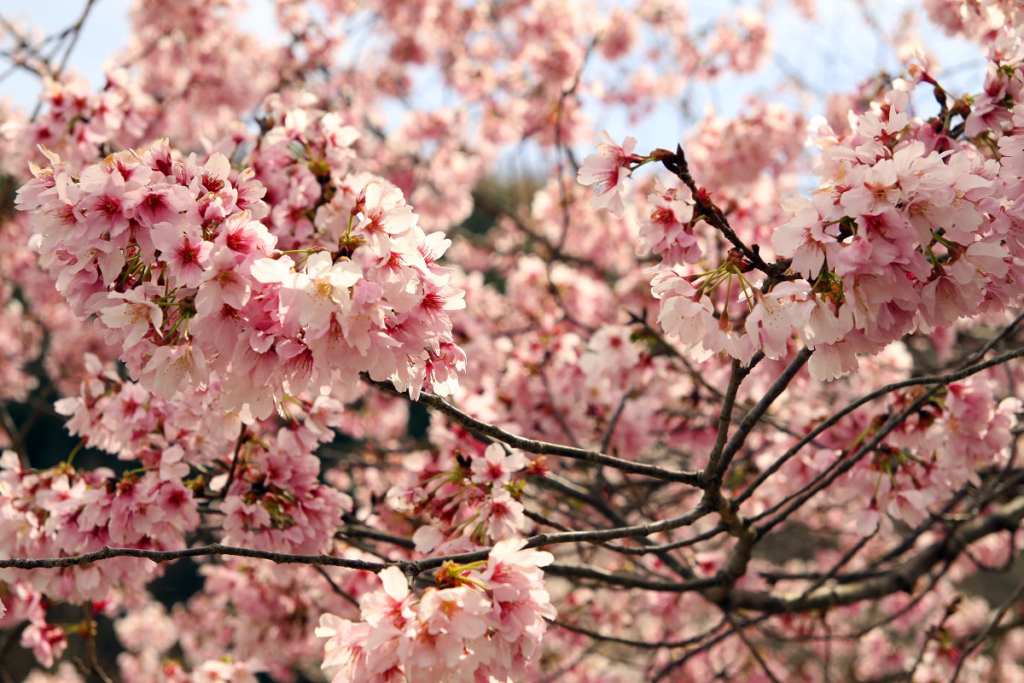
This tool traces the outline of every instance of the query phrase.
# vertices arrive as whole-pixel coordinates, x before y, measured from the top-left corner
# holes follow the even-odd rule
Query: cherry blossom
[[[587,157],[578,174],[578,179],[581,184],[594,187],[596,193],[592,203],[595,208],[606,208],[616,215],[621,215],[624,210],[622,198],[623,182],[630,174],[631,165],[641,158],[632,153],[636,143],[636,139],[628,136],[620,147],[606,132],[602,132],[606,142],[599,143],[597,153]]]
[[[458,680],[472,680],[477,676],[508,677],[522,674],[524,661],[532,657],[546,629],[544,618],[555,618],[539,568],[553,561],[549,553],[524,550],[522,541],[502,541],[490,552],[486,568],[450,566],[443,568],[444,588],[431,588],[413,602],[405,576],[397,566],[386,569],[380,575],[382,588],[364,596],[360,603],[362,621],[354,622],[329,614],[322,615],[316,636],[327,639],[324,669],[337,668],[333,681],[417,679],[427,681]]]
[[[700,6],[667,1],[476,3],[281,0],[249,8],[239,0],[133,1],[127,12],[90,2],[58,30],[0,12],[0,57],[20,90],[0,107],[0,229],[0,672],[38,683],[272,681],[656,681],[1021,680],[1024,645],[1013,570],[1023,538],[1019,455],[1024,225],[1024,12],[1005,0],[921,0],[892,11],[804,0]],[[95,25],[130,31],[96,79],[77,60]],[[842,44],[804,42],[839,18],[850,38],[878,45],[878,69],[851,58]],[[826,58],[845,67],[824,82],[813,66]]]

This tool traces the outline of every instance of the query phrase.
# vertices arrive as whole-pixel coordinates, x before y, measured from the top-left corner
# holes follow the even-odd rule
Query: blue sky
[[[736,112],[749,94],[762,93],[770,99],[781,97],[770,90],[784,69],[798,72],[810,85],[824,92],[849,91],[859,81],[882,68],[899,69],[894,54],[881,43],[866,22],[856,0],[818,0],[819,21],[814,25],[808,24],[783,0],[774,0],[768,12],[775,35],[775,61],[751,76],[724,78],[712,84],[694,83],[687,92],[687,103],[692,113],[700,114],[708,104],[714,104],[725,116]],[[130,0],[98,0],[71,59],[73,67],[96,85],[102,81],[103,63],[120,50],[128,37]],[[682,137],[692,122],[681,115],[678,103],[664,103],[643,126],[631,126],[623,113],[591,109],[589,113],[597,129],[604,128],[617,140],[630,133],[638,138],[638,150],[669,146]],[[976,46],[946,37],[925,21],[917,28],[945,66],[957,68],[955,77],[943,81],[955,90],[978,90],[984,62]],[[48,34],[73,24],[84,6],[84,0],[2,0],[0,12]],[[249,0],[250,8],[242,20],[243,28],[271,41],[279,40],[269,0]],[[31,74],[20,72],[0,82],[0,97],[7,97],[27,108],[33,107],[39,90],[38,80]],[[886,30],[896,25],[904,9],[915,4],[912,0],[866,0],[862,3]],[[691,0],[688,4],[692,26],[703,26],[734,5],[752,5],[718,0]],[[437,95],[436,78],[424,77],[411,104],[428,109],[443,105],[443,95]]]

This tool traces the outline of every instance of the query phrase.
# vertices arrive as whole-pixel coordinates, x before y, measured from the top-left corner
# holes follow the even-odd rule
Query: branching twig
[[[776,460],[736,497],[735,504],[740,504],[752,495],[754,491],[802,449],[815,438],[836,424],[844,417],[863,405],[888,394],[911,386],[944,385],[954,382],[1024,355],[1024,347],[1001,355],[982,363],[943,375],[917,378],[889,384],[871,392],[852,402],[823,422],[801,439]]]
[[[956,683],[957,680],[966,661],[976,649],[982,645],[988,636],[1000,623],[1010,608],[1019,602],[1024,594],[1024,581],[1021,581],[1013,592],[999,608],[991,619],[982,630],[978,632],[963,650],[956,667],[948,683]]]
[[[70,40],[60,61],[54,71],[54,78],[59,78],[67,64],[71,54],[79,39],[86,20],[94,5],[97,0],[86,0],[86,4],[79,18],[65,33],[70,35]]]
[[[641,649],[667,649],[690,646],[699,643],[720,630],[724,623],[724,619],[707,631],[687,639],[672,641],[651,641],[651,642],[606,635],[596,631],[562,621],[554,618],[551,623],[567,630],[587,636],[596,640],[631,646]]]
[[[228,475],[227,480],[219,498],[224,499],[228,495],[236,473],[241,450],[246,441],[246,426],[242,424],[236,443]]]
[[[525,438],[511,433],[497,426],[473,418],[438,396],[422,391],[416,401],[442,413],[471,432],[502,442],[514,448],[540,455],[549,455],[569,458],[609,467],[628,473],[646,476],[700,487],[701,475],[695,472],[675,471],[653,465],[616,458],[594,451]],[[389,382],[380,382],[364,377],[367,382],[380,389],[399,396],[408,397],[406,393],[399,391]]]
[[[751,653],[754,658],[761,668],[767,678],[774,683],[781,683],[771,670],[767,663],[757,648],[747,636],[743,626],[739,625],[728,613],[726,616],[733,630]]]
[[[340,588],[323,566],[319,565],[314,565],[314,567],[325,579],[329,584],[333,592],[338,595],[357,608],[359,608],[359,601],[349,593]]]
[[[802,348],[782,373],[765,393],[761,399],[746,415],[741,422],[735,433],[721,452],[720,461],[712,474],[714,484],[718,486],[732,459],[742,446],[750,432],[761,417],[782,393],[811,356],[813,350]]]
[[[601,441],[600,452],[607,452],[615,431],[615,429],[622,414],[626,404],[630,396],[629,392],[625,392],[622,397],[607,426]]]
[[[675,153],[662,159],[663,165],[683,182],[691,192],[694,200],[700,210],[700,214],[710,224],[722,233],[731,244],[755,267],[771,277],[781,275],[789,267],[789,261],[785,260],[773,265],[767,264],[758,253],[746,245],[737,235],[722,212],[710,199],[706,190],[698,187],[690,172],[681,144]]]

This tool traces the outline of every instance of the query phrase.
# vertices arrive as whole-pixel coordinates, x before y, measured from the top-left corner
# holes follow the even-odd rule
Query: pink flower
[[[384,622],[399,628],[405,624],[407,620],[413,617],[412,601],[406,577],[398,567],[389,567],[378,574],[381,581],[383,590],[366,594],[360,602],[360,608],[364,619],[373,627]]]
[[[550,552],[525,549],[526,543],[525,539],[513,539],[498,542],[489,553],[486,567],[481,574],[481,578],[492,590],[498,587],[505,587],[502,596],[514,600],[515,594],[527,592],[542,580],[544,574],[539,568],[552,563],[554,559]]]
[[[144,386],[149,386],[157,394],[167,399],[172,398],[186,380],[195,385],[201,385],[207,381],[208,375],[204,356],[200,348],[192,344],[183,344],[174,346],[158,346],[144,369]]]
[[[753,290],[757,302],[747,318],[745,325],[746,331],[757,347],[762,349],[768,358],[777,359],[787,356],[789,340],[793,337],[793,329],[802,327],[809,311],[806,297],[809,293],[809,288],[805,283],[785,282],[778,285],[768,294],[762,294],[757,290]]]
[[[502,680],[511,677],[522,679],[525,663],[536,656],[546,627],[545,619],[552,619],[556,614],[543,583],[543,572],[538,568],[553,561],[549,553],[523,549],[525,540],[501,541],[490,551],[487,569],[482,572],[470,565],[445,569],[444,580],[457,584],[444,589],[428,588],[418,602],[409,594],[407,582],[399,567],[389,567],[379,574],[384,588],[365,594],[360,602],[362,621],[357,624],[330,614],[322,614],[316,636],[327,639],[323,668],[341,667],[333,680],[338,683],[354,681],[418,681],[473,680],[488,676]]]
[[[711,353],[707,343],[712,332],[719,325],[713,316],[714,309],[707,295],[699,291],[684,277],[679,266],[658,272],[652,280],[652,293],[656,299],[661,300],[658,322],[668,335],[678,338],[687,352],[691,351],[698,360],[705,360]]]
[[[525,549],[526,540],[521,539],[499,541],[490,552],[487,565],[480,575],[480,580],[488,589],[493,607],[491,626],[503,639],[513,645],[523,660],[531,659],[539,649],[546,626],[545,619],[554,619],[557,614],[552,605],[543,581],[543,572],[540,567],[553,563],[553,556],[548,552]]]
[[[147,294],[153,294],[144,288],[130,290],[122,294],[114,293],[110,295],[112,299],[125,301],[121,304],[114,304],[103,309],[100,314],[101,321],[110,328],[115,329],[129,328],[129,332],[123,343],[126,348],[135,346],[148,332],[152,328],[158,335],[163,321],[163,310],[148,299]]]
[[[277,240],[260,221],[253,220],[248,210],[234,214],[226,219],[220,226],[214,241],[214,245],[226,247],[237,254],[239,258],[246,256],[256,251],[269,254],[274,250]]]
[[[606,141],[598,144],[597,153],[587,156],[579,170],[577,179],[580,184],[586,186],[593,186],[597,194],[592,200],[592,206],[596,209],[607,209],[616,216],[621,216],[625,207],[622,199],[623,181],[631,174],[630,165],[643,159],[633,153],[636,143],[635,137],[626,137],[622,146],[617,145],[605,130],[601,132]]]
[[[192,679],[194,683],[257,683],[257,679],[249,665],[239,662],[235,663],[222,660],[212,660],[203,663],[194,673]]]
[[[161,253],[160,259],[168,266],[169,273],[174,279],[177,286],[188,287],[198,287],[203,281],[204,269],[213,247],[211,243],[204,241],[197,230],[191,226],[179,227],[165,222],[155,225],[152,235],[154,245]]]
[[[793,215],[787,223],[776,228],[771,237],[771,243],[777,254],[782,257],[792,257],[791,269],[806,277],[817,277],[825,263],[827,255],[834,253],[837,247],[829,247],[835,243],[835,238],[824,228],[818,212],[810,200],[800,197],[796,197],[783,202],[783,208]]]
[[[307,260],[304,273],[295,273],[283,283],[283,288],[298,290],[305,296],[297,302],[299,323],[313,330],[320,330],[327,324],[331,315],[336,312],[344,316],[348,314],[351,303],[351,288],[363,278],[362,269],[352,262],[345,260],[334,263],[330,254],[322,252],[311,255]]]
[[[413,539],[416,551],[420,553],[426,554],[431,552],[441,544],[445,539],[444,534],[438,529],[431,525],[423,525],[413,535]]]
[[[156,224],[164,222],[175,222],[180,215],[196,204],[191,192],[186,188],[179,185],[172,185],[156,186],[148,185],[132,191],[125,196],[125,208],[130,211],[133,218],[146,228],[153,228]]]
[[[178,445],[175,445],[163,450],[160,457],[159,478],[162,480],[179,480],[187,476],[190,469],[188,464],[182,461],[186,452]]]
[[[496,488],[508,483],[514,473],[523,469],[528,462],[521,452],[514,450],[508,453],[503,445],[496,443],[491,443],[486,449],[483,458],[474,458],[471,463],[472,481],[476,483],[491,484]]]
[[[821,298],[814,296],[811,300],[811,307],[803,331],[803,337],[810,348],[814,348],[818,345],[834,344],[841,340],[853,328],[853,313],[851,307],[846,305],[839,305],[836,310]]]
[[[401,235],[417,224],[418,217],[407,204],[401,190],[395,187],[385,187],[381,182],[371,182],[364,187],[357,200],[353,211],[359,220],[353,231],[365,237],[373,250],[380,256],[387,257],[390,253],[388,236]]]
[[[684,186],[667,188],[656,178],[654,192],[647,197],[652,207],[650,219],[642,224],[638,237],[637,254],[643,255],[649,252],[664,256],[668,263],[695,263],[700,259],[702,252],[693,233],[694,202],[689,188]]]
[[[226,306],[239,310],[247,303],[251,289],[250,281],[242,275],[235,253],[226,246],[217,246],[212,250],[211,266],[205,270],[202,283],[195,299],[196,310],[201,315],[210,315]]]
[[[497,540],[507,539],[521,532],[526,524],[523,505],[512,498],[507,490],[499,488],[494,490],[480,512],[480,519],[488,522],[488,533],[491,538]]]
[[[365,681],[375,683],[403,683],[405,678],[400,667],[397,651],[397,628],[375,629],[365,622],[355,623],[330,614],[323,614],[315,631],[317,637],[328,638],[325,648],[325,656],[322,667],[326,669],[340,667],[332,679],[332,683],[350,683]]]
[[[119,173],[105,174],[101,186],[97,188],[95,194],[89,194],[79,203],[78,210],[85,212],[85,223],[89,230],[97,236],[108,231],[111,238],[117,237],[128,228],[129,222],[128,217],[129,213],[125,193],[126,188],[124,179]]]
[[[467,585],[440,590],[430,589],[425,592],[418,606],[418,616],[415,635],[403,639],[399,649],[405,665],[408,680],[436,680],[440,671],[457,671],[467,658],[466,645],[480,639],[486,634],[491,604],[479,591]]]
[[[967,283],[959,283],[947,275],[943,274],[934,279],[925,286],[921,292],[921,297],[924,307],[922,313],[927,321],[936,326],[947,326],[963,316],[976,309],[982,302],[984,293],[973,279]]]
[[[139,610],[130,612],[113,623],[119,640],[131,651],[138,652],[149,649],[163,654],[174,645],[178,638],[178,631],[174,622],[168,614],[166,609],[160,602],[152,602]]]
[[[64,630],[59,626],[43,623],[31,623],[22,634],[20,643],[23,648],[30,649],[39,663],[46,668],[53,666],[55,659],[59,659],[67,645],[67,641]]]
[[[402,625],[416,614],[412,608],[405,577],[397,567],[390,567],[380,574],[385,589],[365,594],[361,602],[361,609],[364,621],[356,623],[328,614],[321,615],[319,627],[315,631],[316,637],[327,638],[323,668],[341,667],[332,680],[336,683],[346,683],[351,681],[398,682],[405,680],[399,656],[399,638],[402,632],[393,622],[399,620]],[[398,600],[394,597],[405,592],[404,596]]]

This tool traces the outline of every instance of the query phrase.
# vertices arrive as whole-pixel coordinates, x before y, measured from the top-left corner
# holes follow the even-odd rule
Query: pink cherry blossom
[[[31,683],[293,681],[324,675],[338,682],[537,682],[914,680],[1019,682],[1024,679],[1022,618],[987,579],[1013,570],[1023,543],[1019,453],[1024,231],[1024,9],[1007,0],[920,0],[880,13],[805,1],[694,6],[666,0],[472,3],[281,0],[248,15],[243,0],[134,1],[127,9],[88,2],[62,26],[0,11],[0,58],[20,96],[0,102],[0,189],[16,211],[0,211],[0,639]],[[840,42],[792,40],[794,16],[807,36],[824,35],[839,11],[845,38],[892,56],[881,74]],[[79,61],[99,25],[108,54],[98,80]],[[838,78],[819,78],[820,61],[842,65]]]
[[[632,137],[626,137],[621,147],[616,144],[606,132],[602,131],[605,141],[598,144],[597,153],[588,156],[579,170],[578,181],[583,185],[594,187],[596,194],[592,201],[594,208],[606,208],[615,215],[621,215],[625,208],[622,200],[623,182],[630,174],[630,166],[641,158],[632,153],[637,141]]]
[[[495,443],[488,446],[483,457],[474,459],[471,466],[473,472],[472,481],[479,483],[489,483],[497,487],[506,484],[514,473],[522,469],[526,463],[526,458],[518,451],[507,452],[501,445]]]

